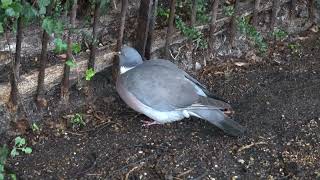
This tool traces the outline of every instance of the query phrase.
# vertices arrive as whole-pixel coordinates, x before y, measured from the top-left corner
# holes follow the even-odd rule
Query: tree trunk
[[[237,16],[239,8],[239,3],[240,5],[239,1],[241,0],[235,0],[234,7],[234,13],[231,20],[230,35],[230,44],[233,49],[235,46],[236,35],[237,29]]]
[[[23,22],[21,17],[20,16],[17,20],[17,26],[16,43],[16,47],[15,58],[12,64],[12,70],[11,74],[10,79],[11,88],[9,105],[10,105],[12,110],[15,111],[16,111],[18,106],[19,98],[18,82],[20,78],[19,69],[20,69],[21,59],[21,50],[22,38],[23,26]]]
[[[121,15],[120,28],[118,36],[116,48],[116,52],[117,52],[121,51],[121,47],[123,43],[123,39],[125,26],[126,17],[128,6],[128,0],[122,0],[121,11]],[[113,69],[112,74],[113,78],[113,82],[115,82],[119,71],[118,67],[119,65],[119,57],[117,56],[115,56],[113,64]]]
[[[152,43],[154,38],[153,36],[156,19],[157,13],[158,0],[153,0],[153,6],[152,6],[150,22],[148,35],[147,42],[145,49],[145,55],[146,59],[150,59],[151,57],[151,53]]]
[[[166,37],[165,48],[165,56],[166,58],[170,58],[169,45],[170,45],[172,41],[173,25],[175,17],[175,12],[176,0],[171,0],[170,9],[169,21],[167,22],[169,23],[168,26]]]
[[[272,12],[271,16],[271,20],[270,27],[271,31],[273,31],[275,27],[277,19],[278,13],[280,9],[280,1],[278,0],[273,0]]]
[[[143,58],[144,59],[145,54],[145,50],[147,42],[148,35],[151,15],[152,11],[152,8],[153,0],[141,0],[140,3],[139,13],[138,20],[138,25],[136,31],[136,40],[135,47],[140,54]]]
[[[47,52],[49,39],[50,37],[48,33],[44,30],[43,29],[42,42],[42,47],[40,57],[40,63],[38,79],[38,83],[36,97],[36,101],[38,106],[41,107],[45,107],[47,104],[47,102],[45,98],[45,89],[44,85],[45,71],[47,63]],[[51,16],[52,12],[52,9],[54,4],[54,0],[52,0],[49,6],[48,5],[46,16]]]
[[[100,0],[96,0],[95,5],[93,21],[92,28],[93,28],[92,35],[92,41],[90,45],[90,55],[88,63],[88,69],[92,68],[93,69],[94,69],[95,61],[97,41],[97,32],[98,26],[100,15]]]
[[[192,4],[191,15],[190,26],[193,27],[196,21],[197,7],[197,0],[192,0]]]
[[[260,10],[260,4],[261,0],[255,0],[254,8],[253,15],[253,23],[252,21],[253,26],[257,26],[258,24],[258,17]]]
[[[209,42],[209,48],[211,52],[212,52],[214,48],[213,46],[215,39],[214,33],[216,30],[216,25],[217,15],[219,3],[220,0],[214,0],[212,6],[211,15],[210,30],[209,39],[210,37]]]
[[[72,34],[72,29],[76,28],[75,27],[75,23],[77,6],[77,0],[74,0],[72,7],[71,13],[70,20],[71,29],[69,30],[67,46],[67,55],[66,60],[73,60],[72,51],[72,40],[71,36]],[[64,66],[64,72],[61,85],[61,98],[62,102],[66,104],[67,103],[69,102],[69,80],[70,68],[66,63]]]

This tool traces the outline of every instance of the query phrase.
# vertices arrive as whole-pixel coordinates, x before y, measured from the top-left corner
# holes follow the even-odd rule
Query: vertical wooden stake
[[[153,0],[141,0],[140,4],[138,22],[138,26],[136,32],[136,42],[135,47],[142,57],[144,57],[145,53],[145,49],[147,42],[149,27],[150,23],[151,13],[153,2]]]
[[[239,8],[239,1],[241,0],[235,0],[234,9],[234,13],[231,20],[230,36],[230,44],[233,49],[235,46],[235,41],[237,29],[237,16]]]
[[[192,4],[191,15],[190,26],[193,27],[196,21],[197,7],[197,0],[192,0]]]
[[[68,33],[67,50],[67,55],[66,60],[73,60],[72,51],[72,37],[71,39],[73,29],[75,28],[75,24],[77,5],[77,0],[74,0],[73,3],[71,11],[70,22],[71,28]],[[69,101],[69,82],[70,68],[65,62],[64,68],[64,72],[61,85],[61,99],[64,104],[67,104]]]
[[[210,52],[212,52],[214,48],[213,45],[215,40],[214,33],[216,29],[217,12],[218,11],[219,1],[221,0],[214,0],[212,5],[211,16],[210,29],[209,42],[209,46]]]
[[[153,4],[151,14],[149,29],[148,35],[147,42],[145,49],[145,55],[146,59],[150,59],[151,57],[151,51],[153,39],[154,38],[153,36],[155,25],[157,13],[158,0],[153,0]]]
[[[270,30],[273,31],[274,31],[274,30],[276,23],[277,18],[279,10],[280,10],[280,1],[278,0],[273,0],[272,12],[271,17]]]
[[[176,0],[171,0],[170,9],[170,13],[168,23],[168,27],[166,36],[165,49],[165,56],[166,58],[170,58],[170,56],[169,45],[170,45],[172,41],[173,25],[175,17],[175,12]]]
[[[122,0],[121,10],[121,14],[120,27],[117,42],[116,48],[116,52],[117,52],[121,51],[121,47],[123,43],[123,38],[125,26],[126,15],[128,7],[128,0]],[[118,68],[119,64],[119,57],[117,56],[115,56],[112,69],[112,77],[114,84],[116,81],[116,80],[119,70]]]

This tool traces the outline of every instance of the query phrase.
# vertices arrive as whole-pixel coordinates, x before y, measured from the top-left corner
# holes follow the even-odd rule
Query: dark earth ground
[[[20,179],[198,179],[313,179],[320,178],[320,90],[320,33],[311,35],[299,35],[310,37],[302,42],[298,40],[294,43],[300,43],[302,57],[287,48],[287,43],[277,44],[275,52],[279,58],[264,58],[262,62],[253,62],[246,59],[235,59],[215,65],[211,61],[203,70],[194,74],[215,93],[229,100],[236,112],[235,118],[248,129],[246,135],[240,138],[229,137],[212,125],[204,121],[194,118],[161,126],[154,126],[147,128],[142,128],[140,120],[147,120],[145,116],[139,115],[125,105],[120,99],[116,93],[110,79],[110,71],[97,74],[94,81],[95,91],[95,99],[93,103],[85,103],[83,94],[74,87],[71,96],[71,112],[65,114],[83,113],[87,124],[85,128],[78,130],[72,129],[67,121],[69,116],[62,117],[55,113],[54,109],[60,107],[56,103],[54,96],[59,93],[58,89],[51,92],[52,99],[49,103],[52,111],[41,124],[42,130],[38,135],[29,130],[23,133],[33,150],[32,154],[9,158],[7,168],[13,170]],[[0,137],[0,144],[11,142],[14,136]],[[234,62],[247,62],[247,66],[237,66]]]

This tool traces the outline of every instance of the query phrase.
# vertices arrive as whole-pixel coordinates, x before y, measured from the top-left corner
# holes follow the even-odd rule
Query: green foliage
[[[26,142],[26,140],[25,139],[20,137],[19,135],[17,138],[16,136],[14,143],[15,141],[13,148],[10,153],[11,157],[14,157],[20,154],[19,151],[24,152],[26,154],[30,154],[32,153],[32,149],[31,147],[27,147]]]
[[[9,150],[6,145],[2,145],[4,146],[0,147],[0,180],[4,180],[5,176],[5,165],[9,152]]]
[[[33,132],[36,133],[40,132],[40,128],[39,127],[36,123],[32,123],[32,126],[31,127]]]
[[[201,23],[205,23],[209,22],[209,18],[210,19],[207,13],[208,9],[207,11],[208,4],[207,0],[196,0],[197,6],[196,13],[197,11],[197,17],[196,15],[197,20],[201,22]]]
[[[276,40],[281,41],[285,39],[286,37],[287,39],[288,34],[287,32],[279,28],[275,28],[273,32],[272,31],[272,35]]]
[[[237,21],[238,27],[241,33],[246,35],[247,36],[253,41],[255,45],[259,50],[260,53],[264,53],[267,51],[268,47],[267,43],[265,41],[260,32],[258,32],[254,26],[250,24],[249,23],[249,19],[248,19],[244,17],[240,17],[242,18],[237,18]]]
[[[302,48],[300,44],[298,43],[291,43],[287,45],[289,46],[288,47],[293,55],[300,57],[302,56]]]
[[[177,28],[181,31],[183,35],[187,37],[189,39],[196,43],[197,47],[199,47],[203,49],[207,48],[207,42],[205,40],[204,36],[202,32],[193,27],[190,27],[185,24],[181,19],[182,18],[177,17],[176,20],[176,24]]]
[[[230,5],[231,6],[224,6],[223,9],[223,13],[224,15],[229,17],[233,16],[234,12],[235,14],[234,7]]]
[[[92,78],[96,73],[93,68],[90,68],[86,70],[85,75],[85,79],[88,81],[90,81]]]
[[[54,52],[57,54],[61,54],[66,52],[67,50],[67,43],[62,40],[63,39],[57,38],[54,40],[55,47]]]
[[[41,28],[42,27],[48,34],[52,34],[54,33],[58,35],[59,36],[63,33],[64,27],[64,26],[61,21],[58,21],[58,20],[51,17],[45,17],[42,22]]]
[[[72,51],[74,54],[78,54],[81,50],[81,45],[78,43],[73,43],[72,46]]]
[[[83,121],[83,116],[81,114],[77,113],[71,118],[70,123],[72,124],[73,128],[75,128],[80,127],[80,128],[85,126],[86,124],[84,120]]]
[[[167,8],[161,7],[161,6],[157,8],[157,14],[156,12],[157,16],[162,17],[166,19],[168,19],[170,14],[170,10]]]
[[[67,65],[71,68],[75,68],[77,65],[75,61],[71,59],[69,59],[66,61],[66,65]]]

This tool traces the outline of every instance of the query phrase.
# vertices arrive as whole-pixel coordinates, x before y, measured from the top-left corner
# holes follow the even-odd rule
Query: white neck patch
[[[133,68],[135,67],[128,67],[120,66],[120,74],[122,74],[128,71]]]

